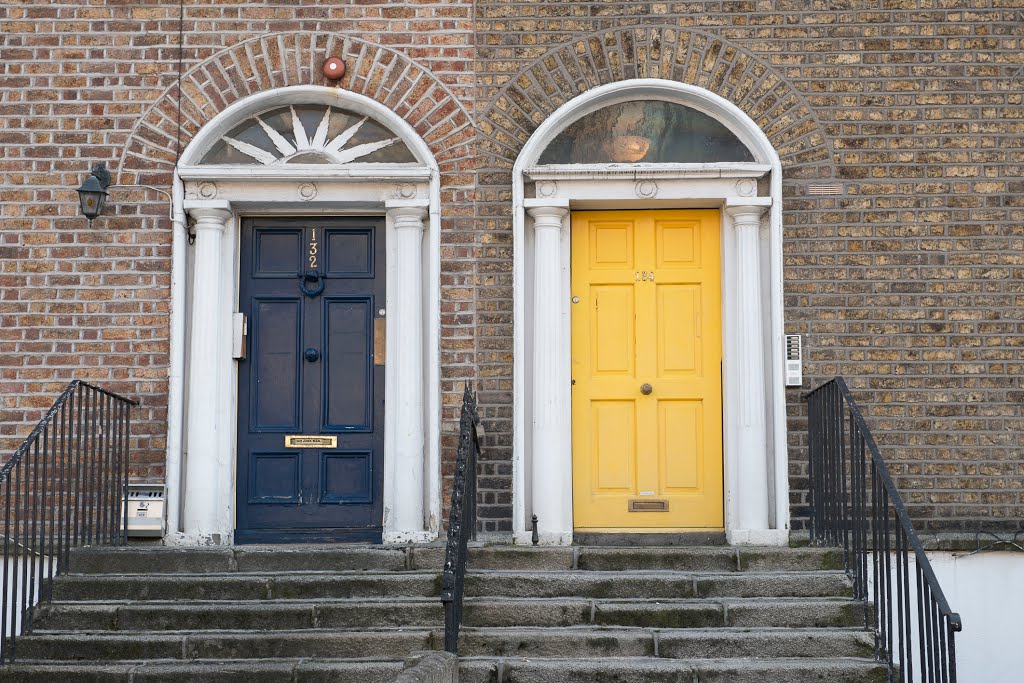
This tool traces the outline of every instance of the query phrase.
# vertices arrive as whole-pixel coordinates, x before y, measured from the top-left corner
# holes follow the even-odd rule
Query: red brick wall
[[[926,529],[1020,529],[1024,519],[1023,300],[1019,283],[1024,272],[1024,49],[1024,0],[695,0],[691,2],[537,1],[393,2],[385,1],[218,2],[185,3],[181,145],[218,111],[248,93],[280,85],[323,82],[316,69],[326,54],[344,52],[351,73],[341,84],[396,107],[429,142],[442,168],[442,367],[445,449],[450,452],[462,379],[477,378],[488,431],[479,509],[490,532],[510,529],[512,346],[511,164],[544,115],[590,86],[633,77],[661,76],[698,84],[732,100],[763,126],[784,161],[787,331],[805,333],[807,387],[837,372],[849,377],[919,524]],[[143,400],[136,418],[138,476],[161,479],[166,415],[167,324],[170,229],[165,199],[151,190],[113,190],[111,206],[91,227],[78,215],[74,191],[94,161],[105,160],[119,181],[167,188],[177,148],[178,6],[164,2],[9,2],[0,8],[0,453],[11,453],[68,379],[81,376]],[[793,505],[797,518],[804,513],[803,410],[796,391],[790,391]],[[839,181],[840,197],[811,197],[808,182]]]
[[[178,6],[169,2],[43,3],[34,1],[0,6],[0,183],[3,201],[0,231],[0,453],[11,454],[70,378],[84,378],[143,401],[135,416],[134,475],[150,479],[163,479],[167,397],[170,224],[166,199],[153,190],[112,188],[108,208],[91,225],[78,214],[76,189],[95,161],[106,161],[116,183],[146,184],[168,190],[179,145],[177,128]],[[472,377],[475,358],[474,320],[477,267],[465,259],[475,254],[470,204],[473,182],[468,107],[473,91],[471,2],[345,2],[218,2],[186,2],[184,28],[181,147],[185,147],[198,128],[230,103],[250,93],[284,85],[326,82],[319,70],[326,55],[344,55],[349,71],[340,85],[383,102],[403,115],[431,146],[441,168],[445,265],[442,272],[445,445],[452,448],[463,378]]]

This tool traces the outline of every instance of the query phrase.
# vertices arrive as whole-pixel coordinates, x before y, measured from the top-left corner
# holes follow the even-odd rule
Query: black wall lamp
[[[108,195],[107,188],[142,188],[158,192],[166,197],[169,205],[168,215],[173,221],[173,210],[171,194],[166,190],[148,185],[130,184],[111,184],[111,176],[103,161],[93,165],[90,175],[83,182],[78,189],[81,212],[90,222],[102,212]]]
[[[102,210],[108,195],[106,190],[110,183],[110,175],[103,162],[98,162],[93,166],[90,174],[78,189],[81,210],[83,214],[90,222],[99,215]]]

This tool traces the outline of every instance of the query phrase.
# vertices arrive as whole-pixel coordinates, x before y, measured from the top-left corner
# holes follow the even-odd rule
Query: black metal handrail
[[[0,506],[3,537],[2,596],[0,600],[0,665],[15,660],[17,635],[31,631],[36,602],[49,602],[52,597],[52,579],[67,570],[71,547],[125,543],[126,507],[123,503],[128,479],[130,410],[137,402],[76,379],[70,383],[10,459],[0,469]]]
[[[445,558],[441,581],[441,600],[444,606],[445,618],[445,650],[454,654],[458,654],[458,639],[462,618],[463,599],[469,540],[476,535],[476,481],[477,461],[480,449],[479,442],[480,423],[476,396],[471,392],[467,381],[464,390],[460,421],[460,430],[450,510]]]
[[[959,614],[951,611],[892,478],[867,425],[843,378],[838,376],[807,394],[809,424],[810,536],[813,544],[843,547],[846,568],[853,581],[855,598],[865,602],[865,627],[875,631],[876,658],[887,665],[890,680],[953,683],[957,680],[954,635],[963,629]],[[913,552],[915,562],[911,570],[909,556]],[[912,590],[910,574],[916,577]]]

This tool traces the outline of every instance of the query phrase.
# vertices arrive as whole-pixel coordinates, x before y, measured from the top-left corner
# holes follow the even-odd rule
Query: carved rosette
[[[393,198],[398,199],[412,199],[416,197],[417,193],[416,185],[412,183],[403,183],[396,185],[392,193]]]
[[[638,181],[635,185],[635,193],[637,197],[644,199],[648,199],[656,197],[658,190],[658,184],[653,180],[648,179]]]
[[[752,197],[756,195],[757,187],[756,181],[750,178],[743,178],[736,181],[736,191],[739,197]]]
[[[542,198],[551,198],[557,195],[558,187],[557,182],[550,180],[546,180],[537,182],[535,188],[537,197]]]

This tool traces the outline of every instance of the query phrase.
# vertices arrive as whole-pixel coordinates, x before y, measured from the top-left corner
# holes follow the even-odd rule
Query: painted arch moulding
[[[304,32],[291,32],[265,35],[245,40],[208,57],[181,76],[181,147],[182,151],[207,122],[236,102],[260,92],[295,85],[331,85],[322,75],[319,67],[328,56],[341,56],[349,68],[338,88],[371,98],[403,118],[428,145],[442,176],[458,171],[459,162],[469,158],[474,132],[470,115],[449,88],[423,67],[399,51],[347,36]],[[171,185],[178,147],[178,86],[170,86],[135,125],[124,148],[120,162],[120,182]]]
[[[555,48],[524,67],[498,90],[479,119],[478,151],[492,158],[493,167],[509,168],[538,125],[564,104],[598,86],[635,79],[662,79],[697,86],[713,93],[736,105],[763,131],[780,158],[787,179],[835,178],[834,156],[829,139],[807,100],[774,68],[738,44],[706,32],[669,26],[636,26],[592,33]]]

